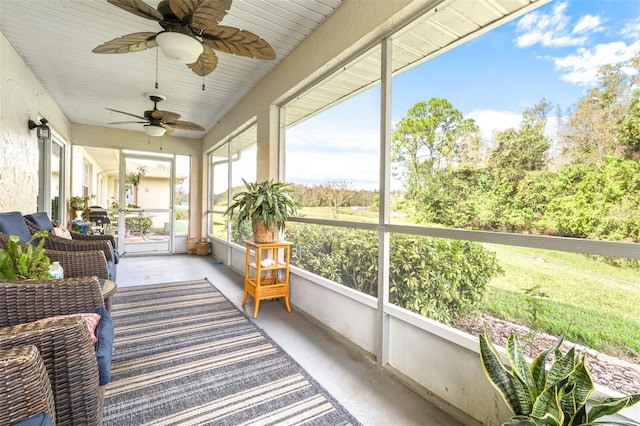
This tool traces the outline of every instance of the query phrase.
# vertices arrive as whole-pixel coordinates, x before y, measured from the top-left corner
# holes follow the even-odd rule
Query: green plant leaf
[[[594,389],[594,384],[587,368],[585,355],[583,354],[574,369],[569,376],[566,384],[563,389],[563,394],[560,395],[560,403],[565,416],[571,419],[570,424],[581,424],[586,421],[586,404],[590,396]]]
[[[576,362],[575,348],[571,348],[565,355],[555,359],[548,372],[545,387],[546,388],[557,386],[562,386],[567,378],[575,368]]]
[[[561,346],[564,339],[565,333],[562,334],[548,349],[538,354],[534,359],[531,365],[530,369],[536,389],[536,394],[539,394],[543,392],[547,379],[546,361],[549,355],[557,350]]]
[[[534,420],[545,422],[541,424],[560,425],[564,425],[564,416],[562,411],[557,393],[557,388],[553,387],[548,387],[540,394],[533,405],[531,416]]]
[[[512,334],[508,337],[507,344],[507,355],[513,369],[513,373],[529,388],[529,393],[531,396],[531,400],[530,405],[532,405],[537,395],[537,391],[534,384],[532,375],[531,375],[527,361],[523,353],[521,345],[516,335]]]
[[[640,401],[640,394],[633,394],[625,397],[613,398],[608,398],[599,403],[595,403],[593,407],[588,412],[587,417],[587,421],[591,422],[603,416],[612,415],[627,407],[634,405]]]
[[[509,372],[500,360],[497,352],[495,348],[488,338],[485,334],[479,336],[481,359],[483,368],[487,377],[493,385],[499,392],[507,404],[515,415],[529,415],[531,412],[531,396],[523,383],[515,376]]]
[[[502,424],[502,426],[536,426],[536,424],[533,420],[528,417],[524,416],[518,416],[514,417],[509,421]]]

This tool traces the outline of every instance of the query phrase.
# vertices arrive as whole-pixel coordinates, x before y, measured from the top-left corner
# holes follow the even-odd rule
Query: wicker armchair
[[[98,250],[84,251],[61,251],[46,249],[46,255],[50,258],[51,262],[58,261],[63,267],[65,278],[95,276],[101,279],[109,279],[109,273],[105,256],[103,251]],[[9,236],[5,234],[0,233],[0,248],[6,249]]]
[[[113,249],[114,246],[111,241],[114,237],[110,235],[96,235],[96,237],[111,237],[109,238],[82,239],[83,237],[76,239],[76,235],[81,236],[90,237],[84,234],[72,233],[73,238],[69,239],[49,234],[46,239],[45,244],[45,248],[60,251],[75,251],[98,250],[103,250],[106,260],[117,264]],[[45,229],[38,226],[25,217],[24,220],[31,234]]]
[[[30,214],[23,216],[29,226],[38,230],[44,229],[50,232],[53,225],[46,212],[39,212],[37,213]],[[117,249],[117,240],[113,235],[97,234],[86,234],[70,231],[73,240],[94,241],[101,241],[99,240],[109,241],[114,249]]]
[[[99,375],[95,350],[84,321],[79,318],[67,318],[44,322],[31,322],[36,320],[56,315],[66,315],[85,311],[97,307],[104,307],[98,280],[94,276],[74,279],[35,281],[0,281],[0,300],[7,301],[0,305],[0,350],[10,350],[26,345],[35,345],[43,359],[53,392],[57,425],[100,425],[102,420],[103,389],[99,384]]]
[[[41,355],[36,347],[32,345],[24,345],[5,350],[0,350],[0,383],[5,384],[0,390],[0,425],[9,425],[39,414],[47,413],[55,423],[55,408],[52,390]]]

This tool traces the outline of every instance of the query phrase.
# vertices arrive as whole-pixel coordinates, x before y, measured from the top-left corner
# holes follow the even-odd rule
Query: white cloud
[[[629,38],[633,40],[640,38],[640,18],[636,18],[636,19],[626,22],[620,32],[621,36]]]
[[[299,183],[314,184],[325,184],[330,180],[342,180],[350,183],[354,189],[370,189],[377,188],[379,177],[379,131],[375,132],[344,128],[333,128],[320,121],[311,120],[304,125],[296,126],[287,132],[287,146],[286,173],[287,181]]]
[[[533,12],[526,15],[518,22],[516,32],[522,34],[515,38],[516,45],[521,48],[530,47],[537,44],[547,47],[561,47],[582,45],[587,41],[585,36],[576,37],[572,36],[568,30],[570,19],[565,13],[567,7],[567,3],[559,3],[552,8],[551,14],[547,14],[540,12]]]
[[[640,39],[630,44],[620,41],[596,45],[592,48],[580,48],[574,54],[564,57],[554,59],[554,63],[557,70],[564,73],[562,79],[568,82],[581,85],[590,85],[597,81],[597,73],[598,69],[607,64],[614,64],[627,61],[634,57],[640,50]]]
[[[591,15],[586,15],[580,18],[578,22],[574,27],[572,31],[573,34],[577,34],[585,32],[596,31],[602,31],[603,29],[601,25],[601,21],[600,17]]]
[[[534,12],[525,15],[517,24],[516,32],[520,34],[515,39],[516,46],[522,48],[530,47],[538,44],[545,47],[562,47],[581,46],[588,42],[587,33],[604,31],[601,18],[593,15],[586,15],[580,18],[570,31],[570,18],[566,13],[567,3],[558,3],[553,8],[550,13]]]
[[[522,119],[522,114],[505,111],[498,111],[486,109],[475,109],[465,115],[465,117],[474,119],[480,128],[483,139],[490,140],[495,132],[505,130],[509,128],[518,128]]]

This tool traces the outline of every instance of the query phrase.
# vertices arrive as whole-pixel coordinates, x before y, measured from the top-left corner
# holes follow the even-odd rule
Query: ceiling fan
[[[157,33],[147,32],[132,33],[106,42],[92,50],[95,53],[122,53],[135,52],[159,46],[165,55],[184,63],[197,75],[206,76],[216,68],[218,60],[214,50],[246,57],[269,60],[275,59],[276,55],[270,44],[252,32],[232,27],[218,25],[231,6],[232,0],[164,0],[159,3],[156,9],[141,0],[107,0],[108,2],[140,17],[158,21],[163,30]]]
[[[130,121],[112,122],[107,124],[144,124],[144,129],[147,134],[151,136],[163,136],[167,131],[170,135],[176,129],[196,131],[206,131],[203,127],[195,123],[179,120],[180,115],[176,113],[168,111],[162,111],[157,109],[157,103],[166,99],[163,95],[152,94],[148,96],[154,104],[153,109],[145,111],[143,116],[130,113],[109,108],[105,108],[111,111],[137,118],[145,121]]]

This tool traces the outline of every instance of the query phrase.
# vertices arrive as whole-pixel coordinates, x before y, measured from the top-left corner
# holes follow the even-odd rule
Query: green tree
[[[546,169],[549,162],[548,152],[550,147],[550,140],[545,134],[548,113],[551,111],[550,103],[543,99],[531,109],[527,108],[523,113],[521,125],[519,129],[512,128],[496,133],[495,137],[497,145],[489,155],[488,164],[490,169],[499,182],[511,185],[513,193],[518,184],[524,177],[527,172]]]
[[[436,171],[448,166],[459,163],[464,141],[479,130],[474,120],[464,118],[461,112],[455,109],[446,99],[432,98],[428,102],[422,101],[417,103],[408,111],[406,116],[398,123],[392,136],[392,159],[403,178],[409,195],[431,179]]]
[[[636,77],[629,77],[627,71],[629,67],[638,68],[638,56],[627,63],[610,64],[600,68],[598,72],[598,83],[576,105],[561,133],[561,141],[564,154],[568,157],[570,162],[597,162],[604,156],[615,156],[619,158],[624,158],[626,148],[624,144],[620,142],[618,136],[624,130],[620,128],[629,110],[629,100]]]
[[[618,136],[621,144],[627,147],[629,153],[628,158],[640,159],[640,90],[635,90],[629,104],[627,113],[619,119]]]

